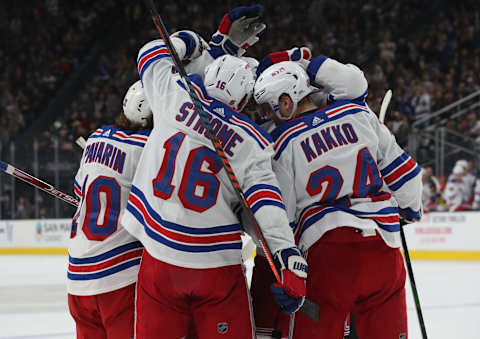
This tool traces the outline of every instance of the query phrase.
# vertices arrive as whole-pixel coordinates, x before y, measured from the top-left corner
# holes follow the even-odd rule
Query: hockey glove
[[[260,62],[256,72],[257,77],[267,68],[274,64],[285,61],[292,61],[299,62],[306,69],[311,58],[312,54],[308,47],[295,47],[289,50],[270,53],[264,58]]]
[[[235,56],[242,56],[248,48],[257,42],[266,29],[266,25],[258,21],[263,13],[263,6],[259,5],[246,7],[238,7],[225,14],[220,23],[217,32],[213,34],[209,43],[212,48],[210,52],[214,58],[224,54],[229,54]]]
[[[403,209],[399,208],[399,210],[400,216],[404,223],[407,224],[418,222],[421,218],[422,214],[422,210],[417,212],[410,208],[405,208]]]
[[[171,37],[172,42],[181,60],[192,60],[200,56],[205,48],[209,46],[207,44],[204,40],[200,35],[195,32],[187,30],[181,30],[183,31],[178,31],[172,34]]]
[[[300,251],[297,247],[292,247],[277,252],[274,256],[274,260],[277,268],[280,270],[281,274],[282,283],[275,283],[270,286],[275,299],[284,313],[291,314],[297,311],[304,303],[306,292],[306,281],[308,266]]]

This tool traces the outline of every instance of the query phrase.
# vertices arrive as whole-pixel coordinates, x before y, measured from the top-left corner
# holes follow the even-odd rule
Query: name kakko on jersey
[[[320,130],[310,135],[302,141],[300,144],[308,162],[312,160],[334,148],[358,142],[358,137],[353,127],[350,123],[344,123],[344,124],[328,127]],[[314,147],[310,146],[310,139]]]
[[[126,159],[126,153],[120,149],[106,142],[96,142],[86,146],[85,152],[84,163],[88,163],[95,162],[106,166],[111,168],[121,174],[123,173],[124,166]]]
[[[233,156],[233,148],[237,147],[237,142],[241,143],[245,140],[234,131],[234,130],[217,118],[210,118],[210,125],[217,139],[222,146],[224,150],[229,156]],[[178,111],[181,113],[176,116],[176,120],[180,122],[185,122],[186,126],[191,128],[199,134],[208,138],[206,129],[203,126],[199,115],[196,111],[192,102],[184,102]],[[192,123],[196,120],[195,124]]]

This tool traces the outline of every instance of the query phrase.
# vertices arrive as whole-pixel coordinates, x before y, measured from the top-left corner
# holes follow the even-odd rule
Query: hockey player
[[[393,136],[366,105],[367,82],[360,70],[352,65],[345,65],[321,55],[310,62],[306,71],[295,62],[281,62],[270,66],[257,79],[254,90],[256,102],[272,115],[278,126],[272,133],[274,141],[274,169],[280,184],[290,222],[295,223],[295,232],[299,247],[308,253],[309,275],[307,282],[307,296],[320,305],[320,319],[317,324],[298,312],[294,318],[293,338],[339,338],[343,336],[345,318],[351,310],[354,315],[359,338],[404,338],[407,332],[405,293],[405,269],[399,248],[399,209],[413,220],[419,220],[421,213],[421,184],[420,169],[414,160],[397,145]],[[320,108],[312,101],[310,81],[322,87],[328,94],[328,106]],[[382,188],[386,183],[394,198]]]
[[[466,192],[467,188],[465,183],[463,179],[466,173],[466,164],[462,163],[456,163],[449,178],[444,190],[443,195],[449,211],[459,211],[470,210],[472,206],[471,204],[468,204],[467,199],[468,193]]]
[[[95,338],[130,339],[134,334],[134,314],[135,286],[143,249],[142,244],[125,230],[120,222],[127,202],[132,180],[141,154],[152,127],[152,115],[141,84],[138,80],[128,89],[123,102],[123,111],[117,119],[115,125],[102,127],[93,132],[88,139],[74,183],[74,191],[80,203],[72,222],[72,231],[68,249],[69,257],[67,290],[70,312],[76,323],[77,339]]]
[[[138,70],[154,115],[154,128],[139,162],[140,171],[135,176],[125,216],[121,220],[129,232],[141,240],[145,247],[138,279],[136,334],[137,338],[179,338],[186,335],[188,327],[193,324],[199,338],[255,338],[246,283],[241,264],[241,227],[233,209],[239,202],[218,157],[214,150],[181,78],[177,72],[162,40],[155,40],[145,45],[139,52]],[[210,43],[221,63],[225,63],[225,71],[231,71],[232,77],[216,83],[213,87],[230,93],[230,100],[225,104],[209,96],[198,76],[192,76],[193,86],[201,101],[203,108],[211,117],[210,123],[230,162],[276,260],[282,269],[282,285],[278,287],[289,301],[293,313],[303,304],[306,273],[306,264],[294,242],[276,179],[271,168],[272,145],[268,136],[248,119],[236,113],[232,108],[240,110],[246,101],[253,85],[251,72],[243,61],[238,68],[224,54],[237,53],[240,49],[224,48],[231,45],[249,47],[246,43],[259,33],[255,30],[235,25],[232,19],[230,28],[222,30],[223,38]],[[172,43],[181,59],[196,58],[202,54],[202,45],[197,34],[187,33],[172,35]],[[255,15],[258,5],[237,11],[237,18]],[[223,74],[223,67],[218,67],[219,74]]]

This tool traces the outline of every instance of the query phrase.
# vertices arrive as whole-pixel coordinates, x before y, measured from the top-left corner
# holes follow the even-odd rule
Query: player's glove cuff
[[[308,47],[295,47],[291,49],[283,51],[275,52],[269,54],[264,58],[260,62],[256,72],[257,77],[267,68],[274,64],[285,61],[293,61],[299,63],[306,69],[311,58],[312,54]]]
[[[195,32],[187,30],[182,30],[172,34],[171,39],[177,52],[182,60],[192,60],[200,56],[207,45],[201,36]]]
[[[294,313],[301,308],[305,300],[305,297],[295,298],[286,293],[284,288],[281,284],[275,283],[271,285],[271,290],[277,303],[278,303],[282,311],[287,314],[291,314]]]

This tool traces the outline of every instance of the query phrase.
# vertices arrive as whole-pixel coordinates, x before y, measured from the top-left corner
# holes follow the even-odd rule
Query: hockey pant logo
[[[223,323],[218,323],[217,325],[217,329],[218,333],[223,334],[227,333],[228,331],[228,324],[225,322],[221,322]]]

